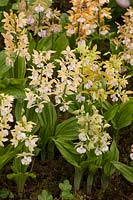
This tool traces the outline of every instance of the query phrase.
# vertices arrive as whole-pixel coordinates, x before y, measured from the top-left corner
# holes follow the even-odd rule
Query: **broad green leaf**
[[[76,118],[72,117],[73,118],[70,118],[64,121],[58,125],[57,125],[55,133],[55,135],[57,138],[61,138],[65,140],[74,140],[78,138],[79,131],[78,133],[79,126],[78,126]]]
[[[90,163],[88,167],[90,174],[95,174],[99,167],[98,165],[91,163]]]
[[[111,176],[115,171],[115,169],[113,165],[112,166],[112,161],[118,161],[119,159],[119,151],[116,144],[115,140],[114,140],[111,145],[110,150],[111,151],[108,151],[105,155],[103,162],[105,162],[104,167],[104,174],[106,174],[106,176]]]
[[[26,62],[24,58],[20,56],[17,56],[17,57],[14,64],[14,77],[19,79],[23,79],[25,77],[26,69]]]
[[[57,116],[56,111],[54,105],[50,102],[44,105],[44,109],[43,109],[42,113],[41,117],[42,115],[43,124],[43,128],[49,132],[49,136],[52,136],[54,134],[56,122],[57,122]]]
[[[107,110],[111,109],[112,105],[107,101],[103,101],[102,103],[102,107],[106,110]]]
[[[5,50],[1,51],[0,52],[0,78],[3,78],[4,74],[12,67],[8,65],[6,65],[6,57]]]
[[[47,118],[47,122],[48,124],[48,120],[50,125],[48,126],[55,126],[57,120],[57,116],[55,108],[55,106],[50,102],[45,105],[42,113],[44,118]]]
[[[9,1],[10,0],[0,0],[0,6],[7,6],[7,5]]]
[[[104,113],[104,118],[108,121],[112,120],[115,116],[119,108],[119,105],[115,105],[112,107]]]
[[[69,15],[65,13],[62,13],[60,18],[60,22],[63,28],[67,25],[69,21],[68,16],[69,18]]]
[[[27,79],[25,78],[20,79],[18,78],[5,78],[1,80],[0,79],[0,84],[3,84],[4,87],[2,88],[7,88],[7,89],[11,87],[14,87],[12,88],[16,87],[22,89],[24,89],[25,84]]]
[[[27,107],[24,109],[26,110],[25,114],[27,119],[27,121],[31,121],[35,123],[35,125],[32,130],[32,134],[37,133],[37,132],[40,128],[40,124],[36,111],[35,113],[35,108],[27,109]]]
[[[91,163],[95,161],[96,160],[85,160],[87,161],[82,161],[80,164],[81,168],[88,168],[90,164]]]
[[[18,69],[18,77],[19,79],[23,79],[25,77],[26,69],[26,63],[24,58],[20,56],[19,55],[17,59]]]
[[[21,158],[19,157],[15,157],[13,161],[13,163],[11,167],[11,168],[14,173],[14,174],[25,173],[27,171],[28,165],[22,165],[21,160]],[[23,144],[22,147],[23,149]]]
[[[56,53],[57,57],[60,53],[62,51],[65,49],[66,49],[66,48],[69,44],[69,42],[66,36],[65,32],[63,33],[60,34],[60,35],[54,43],[53,49],[57,52]]]
[[[130,100],[123,104],[121,104],[119,109],[112,121],[113,127],[116,129],[120,129],[130,125],[132,123],[133,119],[133,99],[131,98]]]
[[[57,35],[53,33],[53,34],[48,37],[43,38],[39,40],[37,44],[37,48],[36,48],[39,52],[40,50],[43,51],[51,50],[53,48],[53,44],[57,37]]]
[[[12,88],[14,87],[10,87],[2,90],[0,90],[0,92],[2,92],[6,94],[14,96],[15,99],[24,99],[25,98],[25,94],[24,90],[23,90],[19,88],[14,88],[16,87]]]
[[[22,115],[22,110],[24,106],[24,102],[20,100],[17,100],[15,106],[15,115],[16,121],[19,121],[21,119]]]
[[[20,144],[18,147],[14,148],[10,145],[8,145],[8,146],[2,149],[0,149],[0,170],[11,160],[13,159],[20,150],[22,147]]]
[[[101,165],[101,158],[100,161],[100,163],[98,163],[99,161],[96,160],[99,160],[100,157],[96,156],[94,152],[95,151],[88,151],[90,152],[86,152],[87,156],[87,159],[85,161],[81,161],[80,164],[81,167],[84,168],[90,168],[88,167],[92,164],[96,164],[96,163]]]
[[[29,45],[30,43],[29,48],[29,52],[31,56],[33,52],[33,49],[35,49],[36,45],[36,43],[31,33],[29,31],[28,35],[29,39]]]
[[[102,155],[101,155],[97,157],[97,159],[92,162],[88,163],[88,169],[90,173],[95,174],[99,167],[100,168],[101,168],[102,162]]]
[[[61,141],[57,140],[53,140],[58,150],[59,150],[61,154],[67,161],[68,162],[74,166],[77,167],[81,167],[78,165],[78,161],[79,155],[76,155],[76,152],[75,154],[70,151],[68,150],[70,149],[66,149],[64,145],[63,145]],[[65,144],[67,144],[66,142]]]
[[[65,149],[66,149],[71,152],[71,153],[76,155],[78,159],[79,155],[75,149],[75,147],[73,143],[73,142],[67,140],[66,142],[65,140],[61,138],[57,138],[56,141],[62,144],[63,147],[64,145]],[[53,140],[54,142],[54,139]]]
[[[54,150],[54,144],[52,140],[51,141],[51,136],[53,137],[55,133],[55,129],[57,121],[57,116],[56,111],[54,105],[50,102],[45,104],[43,109],[42,112],[43,113],[38,113],[38,119],[40,126],[40,127],[39,133],[41,140],[40,139],[41,149],[42,147],[41,156],[43,160],[46,152],[46,149],[45,149],[48,142],[48,152],[49,152],[48,154],[49,156],[53,154]]]
[[[13,11],[14,10],[18,10],[18,1],[17,3],[13,3],[12,6]]]
[[[133,167],[127,166],[127,165],[120,162],[114,161],[112,161],[112,163],[117,170],[119,170],[119,171],[125,178],[126,179],[130,182],[133,183]]]

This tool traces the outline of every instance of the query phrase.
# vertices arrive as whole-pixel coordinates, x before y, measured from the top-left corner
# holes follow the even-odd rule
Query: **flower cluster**
[[[51,50],[46,52],[45,51],[39,52],[35,50],[32,56],[33,58],[32,60],[33,64],[32,69],[28,69],[31,71],[31,76],[27,77],[30,79],[30,84],[29,82],[30,88],[26,88],[26,100],[28,101],[27,108],[36,107],[35,111],[37,112],[41,112],[44,106],[44,104],[50,101],[50,98],[49,98],[53,93],[52,88],[56,81],[53,78],[53,70],[55,67],[55,65],[54,64],[50,62],[51,54],[55,52]]]
[[[108,61],[103,62],[103,65],[104,71],[102,72],[106,86],[107,94],[110,95],[111,98],[113,102],[117,102],[119,99],[123,102],[126,102],[128,99],[128,95],[133,93],[130,91],[126,90],[126,87],[128,83],[127,79],[131,76],[127,76],[122,74],[123,66],[122,58],[120,56],[116,55],[112,55]]]
[[[127,11],[123,17],[124,21],[123,19],[124,24],[122,25],[118,24],[118,32],[119,36],[113,40],[115,43],[117,47],[118,48],[121,44],[124,45],[124,51],[122,53],[122,59],[129,63],[131,64],[129,65],[133,65],[133,8],[131,7],[130,6],[127,10]]]
[[[101,60],[100,53],[101,52],[97,51],[97,46],[95,46],[91,49],[83,43],[79,43],[77,49],[80,54],[81,64],[82,82],[82,84],[80,88],[79,89],[80,92],[84,94],[88,94],[87,98],[88,98],[92,101],[100,100],[105,101],[103,100],[107,99],[106,89],[104,88],[101,79],[102,81],[102,67],[101,69],[102,64]]]
[[[99,59],[100,57],[99,53],[100,54],[101,53],[96,50],[96,46],[94,46],[92,50],[89,49],[84,42],[85,41],[80,41],[78,45],[78,48],[74,51],[69,48],[71,47],[67,47],[62,53],[64,56],[64,58],[56,60],[59,64],[60,68],[58,71],[57,78],[58,78],[57,82],[55,86],[55,100],[57,104],[63,104],[60,108],[61,111],[65,111],[69,109],[69,106],[75,102],[76,101],[80,103],[83,102],[88,99],[91,99],[91,101],[100,100],[105,100],[107,97],[106,90],[104,90],[101,81],[102,76]],[[71,96],[75,97],[72,102],[69,97],[70,97]],[[78,58],[77,56],[76,54],[78,54]]]
[[[72,9],[68,11],[69,15],[70,15],[69,18],[70,23],[66,27],[67,31],[67,35],[70,36],[74,34],[77,34],[80,39],[84,39],[88,36],[90,35],[97,29],[101,35],[106,35],[110,29],[108,25],[105,25],[104,20],[105,22],[105,18],[110,19],[111,19],[111,17],[110,8],[106,7],[105,8],[105,3],[109,3],[109,0],[81,0],[72,0]]]
[[[73,102],[66,100],[66,97],[71,95],[77,93],[77,90],[80,85],[82,81],[82,79],[80,76],[80,63],[77,59],[75,53],[71,50],[69,46],[65,49],[67,50],[62,51],[62,55],[65,57],[61,59],[57,59],[56,61],[58,64],[58,68],[59,68],[57,76],[58,79],[55,86],[55,100],[56,104],[61,104],[60,110],[64,112],[69,109],[69,105]]]
[[[13,116],[11,112],[12,112],[13,100],[14,100],[13,96],[11,96],[1,93],[0,96],[0,146],[4,147],[4,142],[9,141],[11,142],[11,146],[12,145],[16,148],[20,143],[24,142],[25,146],[25,149],[28,151],[18,155],[22,157],[23,157],[21,161],[22,161],[22,164],[27,165],[31,162],[31,156],[33,156],[33,152],[35,147],[36,147],[36,143],[38,139],[36,135],[30,135],[31,132],[33,127],[34,123],[30,121],[28,123],[25,116],[23,116],[20,122],[16,122],[16,123],[13,129],[11,129],[11,125],[13,121],[14,122]],[[11,137],[6,137],[10,135],[8,134],[11,133],[12,137],[13,138],[9,139]],[[25,156],[22,155],[25,154]]]
[[[11,113],[12,109],[12,105],[14,98],[12,96],[6,95],[2,93],[0,95],[0,146],[4,146],[4,142],[8,141],[8,140],[7,136],[9,135],[9,131],[11,127],[10,128],[10,123],[13,122],[13,115]]]
[[[24,147],[21,149],[25,151],[17,155],[20,157],[22,157],[21,161],[23,165],[27,165],[30,164],[31,160],[31,156],[33,156],[34,148],[38,145],[35,143],[39,140],[38,139],[36,135],[32,135],[30,134],[32,130],[34,123],[30,121],[27,122],[27,120],[25,116],[23,116],[21,120],[22,121],[17,121],[15,126],[14,129],[11,130],[12,139],[10,140],[12,145],[15,147],[16,147],[22,143],[24,143]]]
[[[110,95],[110,97],[114,103],[120,99],[123,103],[124,102],[128,99],[128,95],[132,93],[131,91],[126,90],[126,87],[128,83],[127,79],[131,76],[122,75],[123,65],[122,58],[118,55],[114,55],[110,56],[110,59],[105,61],[101,61],[100,53],[95,46],[90,50],[86,45],[81,44],[78,46],[78,50],[80,54],[82,71],[82,93],[87,93],[91,100],[92,101],[98,100],[102,101],[106,100]]]
[[[53,10],[45,5],[44,5],[42,1],[41,3],[37,4],[39,2],[34,3],[34,6],[32,6],[30,11],[28,10],[26,14],[27,16],[27,21],[28,30],[32,30],[35,34],[38,34],[38,36],[43,38],[44,37],[51,35],[51,33],[56,32],[60,32],[61,30],[61,25],[59,24],[60,16],[60,12],[57,10]]]
[[[4,16],[5,18],[1,21],[4,22],[4,28],[6,31],[6,33],[2,33],[3,37],[4,37],[6,54],[7,55],[6,59],[6,63],[9,65],[13,65],[14,62],[16,57],[18,55],[28,60],[30,60],[30,55],[28,51],[29,42],[28,40],[26,26],[26,17],[24,13],[24,12],[19,13],[17,17],[16,13],[15,15],[11,9],[10,14],[4,12]]]
[[[100,101],[104,101],[110,98],[114,102],[120,101],[124,102],[128,100],[128,95],[133,92],[126,90],[126,87],[128,83],[127,79],[130,77],[122,74],[123,63],[121,58],[117,55],[112,55],[109,60],[101,61],[100,53],[95,45],[91,50],[83,41],[80,41],[76,50],[71,50],[69,46],[61,52],[63,58],[54,60],[55,64],[51,62],[51,54],[55,52],[51,51],[41,51],[39,52],[35,50],[32,56],[32,61],[33,65],[31,69],[30,68],[31,74],[28,78],[30,79],[29,85],[30,87],[26,89],[26,99],[28,102],[27,108],[36,107],[36,112],[41,112],[43,108],[45,103],[49,102],[51,96],[55,97],[55,101],[56,105],[60,105],[60,110],[64,112],[69,109],[70,105],[71,105],[76,101],[80,103],[90,99],[91,102]],[[59,70],[57,70],[56,78],[53,77],[53,73],[55,68]],[[70,97],[73,96],[73,99]]]
[[[94,150],[94,151],[97,156],[100,155],[105,152],[109,150],[108,146],[110,143],[110,139],[111,139],[109,135],[106,131],[105,129],[109,127],[110,125],[107,123],[105,121],[103,116],[99,114],[99,112],[93,104],[92,109],[92,114],[91,114],[88,112],[86,112],[84,106],[82,105],[80,110],[76,111],[78,122],[81,128],[79,130],[79,142],[76,146],[76,149],[78,153],[82,154],[86,152],[87,151]]]

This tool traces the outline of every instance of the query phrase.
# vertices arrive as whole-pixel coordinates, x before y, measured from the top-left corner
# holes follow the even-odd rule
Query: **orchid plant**
[[[119,159],[119,154],[115,132],[122,128],[131,124],[133,107],[131,95],[130,82],[133,61],[132,54],[133,10],[130,6],[123,17],[123,25],[117,24],[118,28],[117,37],[116,34],[110,38],[110,27],[107,21],[111,20],[111,10],[109,6],[109,0],[72,0],[72,9],[68,11],[68,15],[63,15],[57,10],[53,10],[51,6],[51,1],[36,0],[32,3],[28,1],[21,0],[16,14],[11,9],[9,13],[3,12],[4,18],[2,21],[4,29],[3,35],[5,44],[5,49],[0,54],[3,61],[4,71],[0,71],[0,142],[0,148],[8,152],[0,156],[6,160],[0,163],[0,170],[10,159],[14,159],[12,169],[14,173],[7,177],[15,180],[17,184],[19,193],[22,193],[27,176],[27,170],[37,149],[37,145],[41,150],[42,158],[45,159],[47,152],[51,151],[54,158],[54,144],[66,160],[75,167],[74,189],[79,190],[81,181],[84,171],[88,171],[87,188],[87,193],[91,192],[94,177],[99,167],[103,174],[101,178],[102,184],[106,189],[107,183],[107,178],[113,174],[116,167],[122,174],[125,166],[117,163]],[[105,38],[109,39],[111,44],[116,45],[115,48],[108,49],[103,54],[99,49],[99,41]],[[65,120],[59,121],[61,115],[66,116]],[[123,118],[128,115],[127,121]],[[127,173],[133,168],[128,168]],[[132,160],[132,148],[130,157]],[[133,183],[133,177],[129,180]],[[65,114],[69,113],[70,118]],[[127,174],[123,174],[127,178]]]

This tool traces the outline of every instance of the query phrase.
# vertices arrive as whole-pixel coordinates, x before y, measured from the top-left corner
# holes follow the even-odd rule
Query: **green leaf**
[[[86,168],[90,169],[93,168],[92,166],[91,168],[92,164],[94,167],[94,169],[96,165],[96,169],[100,168],[102,160],[102,156],[96,156],[94,152],[95,151],[90,151],[86,153],[87,155],[87,159],[85,160],[80,161],[80,167],[83,169],[88,169]]]
[[[29,48],[29,52],[31,56],[33,52],[33,49],[37,48],[36,47],[36,43],[31,33],[29,32],[28,31],[29,44],[30,42]]]
[[[127,165],[120,162],[114,161],[112,161],[112,163],[117,170],[119,170],[119,171],[125,178],[126,179],[130,182],[133,183],[133,167],[127,166]]]
[[[26,69],[26,63],[24,58],[20,56],[19,55],[17,59],[18,69],[18,77],[19,79],[23,79],[25,77]]]
[[[70,118],[64,121],[58,125],[57,125],[55,133],[56,138],[61,138],[65,140],[73,140],[78,139],[78,135],[79,133],[78,131],[79,127],[77,123],[77,119],[73,117],[71,118]]]
[[[15,99],[24,99],[25,97],[25,91],[23,89],[17,88],[13,87],[15,88],[12,87],[11,87],[4,89],[0,90],[1,94],[3,91],[3,93],[14,96]]]
[[[113,106],[108,110],[104,113],[104,118],[108,121],[112,120],[115,116],[119,108],[119,105],[115,105]]]
[[[57,57],[60,53],[62,51],[65,49],[66,49],[66,48],[69,44],[69,42],[66,36],[65,32],[63,33],[60,34],[60,35],[54,43],[53,49],[57,52],[56,53]]]
[[[5,90],[9,90],[7,91],[14,89],[12,90],[16,89],[14,88],[22,90],[23,89],[24,91],[24,87],[26,82],[26,77],[25,79],[23,78],[24,79],[12,78],[5,78],[1,80],[0,81],[0,89],[1,91],[6,93]]]
[[[0,52],[0,78],[3,78],[5,73],[12,67],[8,65],[6,65],[6,57],[5,50],[1,51]]]
[[[87,169],[91,162],[92,161],[87,160],[86,161],[82,161],[80,164],[81,168]]]
[[[15,106],[15,115],[16,121],[20,121],[22,116],[22,111],[24,107],[24,101],[21,100],[17,100]]]
[[[102,103],[102,107],[106,110],[107,110],[111,109],[112,105],[107,101],[103,101]]]
[[[23,173],[20,172],[19,173],[15,173],[9,174],[7,176],[8,179],[14,179],[22,177],[22,178],[26,177],[27,179],[27,177],[36,178],[36,175],[33,173],[26,172],[26,173],[21,172]]]
[[[0,198],[5,199],[9,196],[9,190],[5,189],[1,189],[3,190],[0,190]]]
[[[57,116],[55,108],[55,106],[50,102],[46,104],[45,103],[44,108],[42,112],[42,118],[44,123],[44,127],[47,128],[47,127],[49,128],[49,132],[51,132],[50,135],[54,135],[53,134],[57,120]]]
[[[44,105],[44,110],[43,108],[42,114],[38,114],[38,120],[40,121],[40,125],[43,127],[40,129],[40,133],[41,141],[42,145],[45,145],[47,141],[48,141],[50,137],[54,135],[55,131],[55,127],[57,122],[57,116],[56,111],[54,105],[50,102]]]
[[[27,121],[31,121],[35,123],[35,125],[32,130],[32,134],[37,133],[37,132],[40,128],[40,124],[36,111],[35,113],[35,108],[33,108],[27,109],[27,106],[26,108],[26,115]]]
[[[7,5],[9,1],[10,0],[0,0],[0,6],[7,6]]]
[[[70,183],[69,180],[64,180],[64,182],[59,184],[59,188],[63,191],[69,191],[73,188],[72,187]]]
[[[133,119],[133,98],[130,99],[130,100],[123,104],[121,104],[119,109],[112,121],[113,127],[116,129],[120,129],[128,126],[132,123]]]
[[[79,156],[80,155],[76,154],[76,150],[74,154],[73,150],[74,152],[74,148],[73,146],[69,144],[69,148],[68,145],[68,143],[66,142],[63,143],[63,141],[53,139],[54,142],[56,146],[62,155],[67,161],[68,162],[74,166],[76,167],[80,167],[78,163],[79,159]],[[72,152],[71,150],[72,148]]]
[[[26,173],[20,172],[16,173],[9,174],[8,173],[7,178],[12,180],[12,179],[16,182],[17,186],[17,190],[18,194],[23,193],[25,182],[27,181],[28,177],[35,178],[36,178],[36,175],[34,173],[24,172]],[[27,166],[26,167],[27,169]]]
[[[72,200],[74,198],[73,194],[72,194],[69,192],[62,192],[61,197],[65,200],[70,200],[68,199]]]
[[[40,195],[38,195],[38,200],[53,200],[53,199],[52,195],[48,195],[50,194],[45,190],[44,189]]]
[[[119,151],[116,144],[115,140],[114,140],[111,145],[110,149],[111,150],[104,154],[106,155],[104,156],[105,158],[103,162],[105,162],[104,167],[104,174],[107,176],[111,176],[115,171],[115,169],[113,165],[112,166],[112,161],[118,161],[119,159]]]
[[[13,159],[20,150],[22,147],[20,144],[18,147],[14,148],[10,145],[6,146],[8,147],[0,148],[0,170],[10,161]]]
[[[47,151],[52,153],[48,153],[49,156],[53,154],[54,152],[54,148],[53,144],[50,144],[54,142],[50,139],[54,136],[55,132],[55,129],[57,121],[57,116],[56,111],[54,105],[50,102],[45,104],[43,109],[42,112],[43,113],[38,113],[38,118],[40,125],[40,129],[39,134],[41,139],[40,141],[42,150],[41,152],[41,156],[43,160],[44,158],[44,156],[46,152],[46,149],[45,148],[48,142],[48,148],[49,150]],[[53,151],[52,149],[53,146]]]
[[[57,36],[54,34],[53,34],[48,37],[43,38],[39,40],[37,44],[37,48],[36,48],[39,52],[41,50],[42,51],[46,51],[52,49],[53,43],[53,41],[55,41]]]
[[[18,1],[17,3],[13,3],[12,6],[13,11],[14,10],[18,10]]]
[[[70,191],[71,191],[72,187],[69,181],[70,180],[64,180],[64,182],[59,184],[59,187],[61,191],[62,191],[60,196],[64,199],[68,200],[69,199],[73,199],[73,196]]]
[[[63,28],[67,25],[69,21],[68,16],[69,18],[69,15],[65,13],[62,13],[60,18],[60,22]]]

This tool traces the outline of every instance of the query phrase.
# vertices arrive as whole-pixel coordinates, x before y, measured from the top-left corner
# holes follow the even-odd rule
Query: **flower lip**
[[[34,23],[35,21],[33,17],[32,16],[31,14],[29,17],[28,15],[27,21],[26,21],[28,25],[30,25]]]
[[[130,0],[116,0],[116,3],[122,8],[126,8],[130,6]]]
[[[86,149],[82,146],[80,146],[76,148],[76,150],[79,154],[83,154],[86,153]]]
[[[44,10],[44,9],[39,3],[37,7],[36,6],[34,10],[38,13],[45,11]]]

